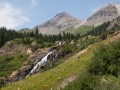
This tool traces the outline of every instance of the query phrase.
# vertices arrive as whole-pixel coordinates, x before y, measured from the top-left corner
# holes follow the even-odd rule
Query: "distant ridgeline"
[[[114,25],[111,30],[107,30],[107,29],[114,20],[110,22],[110,21],[104,23],[96,27],[91,30],[90,30],[83,34],[78,33],[74,34],[72,34],[68,32],[67,33],[63,32],[62,34],[60,33],[56,35],[44,35],[40,33],[38,33],[38,29],[37,27],[35,31],[21,33],[21,32],[14,31],[16,30],[6,29],[5,27],[1,27],[0,30],[0,47],[1,47],[8,41],[13,40],[17,38],[20,38],[21,39],[23,44],[29,44],[30,40],[30,36],[31,37],[35,38],[38,43],[48,42],[49,43],[55,43],[55,41],[65,41],[63,40],[68,41],[73,40],[77,40],[81,38],[89,35],[96,36],[100,36],[106,33],[114,32],[115,29],[119,27],[119,25],[117,24]],[[116,20],[120,18],[119,16],[118,18],[114,19]]]

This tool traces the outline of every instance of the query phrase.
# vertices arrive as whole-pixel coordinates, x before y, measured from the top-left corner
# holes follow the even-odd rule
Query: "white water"
[[[47,57],[52,53],[54,52],[49,52],[46,56],[41,59],[41,61],[40,61],[35,65],[31,71],[26,77],[27,77],[31,74],[41,65],[45,62],[47,62]]]
[[[61,43],[63,42],[59,42],[59,45],[63,44]]]

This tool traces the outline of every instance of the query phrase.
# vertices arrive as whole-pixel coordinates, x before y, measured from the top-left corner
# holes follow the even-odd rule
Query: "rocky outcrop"
[[[37,55],[36,54],[32,58],[29,59],[32,60],[31,62],[32,62],[33,66],[35,66],[33,68],[37,65],[37,68],[32,73],[31,72],[29,73],[31,75],[36,73],[42,70],[43,67],[44,68],[45,65],[47,65],[48,63],[54,62],[54,63],[58,61],[60,57],[63,57],[64,55],[60,50],[60,47],[59,46],[53,46],[53,47],[49,48],[49,50],[48,49],[44,51],[49,51],[43,55],[42,54],[40,54],[42,52],[43,53],[43,50],[39,50],[35,52],[39,53],[40,55]],[[44,58],[44,59],[47,59],[48,60],[42,63],[42,64],[38,64],[38,61],[40,63],[42,60]],[[50,53],[51,51],[52,53]],[[46,55],[48,56],[46,57]],[[32,59],[34,57],[34,59]],[[46,58],[44,58],[45,56]],[[37,57],[35,58],[35,57]],[[48,54],[49,53],[49,54]],[[42,56],[41,55],[42,55]],[[34,60],[34,61],[33,60]]]
[[[22,66],[21,69],[14,71],[11,75],[6,78],[4,78],[4,81],[6,84],[16,82],[26,77],[26,75],[28,75],[30,70],[34,67],[31,65],[28,66]]]
[[[77,19],[65,12],[61,12],[63,13],[58,13],[55,17],[48,21],[42,24],[38,25],[33,28],[35,30],[37,26],[40,33],[41,32],[43,34],[58,34],[60,31],[72,26],[75,26],[81,23],[83,21],[78,19]]]
[[[40,61],[41,61],[41,60],[48,52],[52,51],[52,55],[51,53],[47,58],[47,62],[46,62],[42,64],[32,73],[30,75],[40,72],[44,66],[48,64],[49,63],[51,63],[51,61],[55,63],[56,62],[60,59],[59,58],[64,56],[64,55],[60,50],[60,46],[58,45],[56,46],[54,46],[50,48],[39,49],[35,52],[30,54],[29,55],[28,59],[25,61],[24,62],[23,66],[18,70],[15,71],[9,76],[1,79],[4,79],[4,81],[6,84],[9,83],[16,82],[26,77],[37,63]]]

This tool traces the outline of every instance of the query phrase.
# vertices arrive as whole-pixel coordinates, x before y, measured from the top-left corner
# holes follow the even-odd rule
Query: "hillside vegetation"
[[[28,55],[23,54],[25,55],[18,53],[20,52],[16,53],[15,55],[7,57],[7,56],[2,57],[4,56],[0,57],[0,77],[6,76],[10,75],[13,71],[19,69],[22,65],[24,60],[25,61],[27,59]]]
[[[56,89],[60,88],[59,85],[63,80],[72,75],[77,75],[78,77],[75,81],[71,82],[64,90],[79,90],[77,89],[84,90],[104,90],[102,89],[109,90],[119,90],[120,85],[119,80],[119,56],[117,56],[119,52],[119,48],[120,40],[116,42],[111,43],[110,45],[106,44],[102,44],[106,42],[106,43],[110,42],[108,38],[107,40],[95,45],[90,46],[90,47],[84,51],[80,51],[84,53],[79,53],[68,59],[68,60],[52,69],[49,70],[41,73],[36,74],[25,79],[14,84],[11,84],[4,87],[0,90],[14,90],[18,89],[27,90],[25,89],[32,90],[48,90],[52,88],[53,89],[58,88]],[[109,59],[111,62],[108,64]],[[118,71],[116,74],[115,72],[118,70]],[[104,49],[104,54],[102,54],[103,52]],[[108,54],[105,53],[110,53]],[[97,57],[97,62],[96,60]],[[104,69],[106,68],[107,70]],[[114,53],[114,57],[113,55]],[[102,59],[103,58],[105,59]]]
[[[91,59],[86,69],[86,71],[79,75],[79,76],[76,80],[71,83],[70,82],[68,86],[63,89],[66,90],[120,90],[120,81],[119,83],[120,77],[120,54],[119,56],[120,50],[120,40],[117,41],[112,43],[108,45],[104,44],[101,44],[97,46],[96,50],[95,50]]]
[[[63,31],[60,32],[63,33],[63,32],[76,34],[78,33],[83,34],[87,32],[88,31],[92,30],[94,27],[95,26],[89,26],[85,25],[78,28],[70,27],[67,28]]]
[[[80,55],[80,57],[76,57],[74,56],[72,57],[68,60],[56,67],[45,72],[34,75],[27,78],[14,84],[8,85],[1,89],[4,90],[15,90],[19,88],[23,90],[27,89],[30,90],[40,90],[38,89],[43,90],[49,90],[49,89],[54,87],[63,80],[68,77],[81,71],[81,73],[84,69],[87,63],[90,59],[93,54],[92,51],[93,48],[89,49],[88,50],[85,54]]]
[[[33,29],[25,28],[23,29],[17,31],[21,33],[26,33],[24,32],[29,33],[33,31]]]
[[[119,28],[120,27],[115,25],[113,29],[109,30],[106,29],[110,26],[111,22],[107,22],[97,27],[95,27],[90,30],[86,29],[86,33],[82,34],[80,33],[72,34],[68,32],[67,33],[63,32],[63,34],[53,35],[43,35],[39,33],[37,27],[35,32],[24,33],[20,33],[12,31],[9,31],[5,30],[5,32],[8,36],[5,33],[1,38],[1,42],[2,42],[1,46],[3,46],[5,42],[9,41],[8,40],[12,40],[14,43],[27,45],[30,49],[31,48],[32,52],[36,52],[37,50],[42,48],[44,49],[53,46],[54,46],[56,42],[57,44],[60,49],[60,51],[66,55],[70,53],[67,58],[67,55],[65,58],[59,59],[60,60],[57,64],[53,66],[49,66],[49,64],[44,68],[42,72],[35,74],[15,83],[4,85],[2,80],[0,80],[0,86],[4,86],[0,89],[3,90],[17,90],[15,89],[22,90],[47,90],[51,89],[52,90],[56,89],[61,90],[59,89],[70,90],[104,90],[102,89],[109,90],[119,90],[120,86],[120,81],[119,83],[120,75],[119,77],[120,71],[120,54],[119,56],[120,50],[119,52],[120,46],[120,40],[112,39],[114,38],[118,35],[117,39],[120,38],[120,33]],[[24,60],[27,59],[27,55],[24,55],[18,54],[16,52],[15,56],[11,57],[5,56],[7,57],[1,57],[0,61],[9,67],[7,68],[2,65],[1,66],[1,71],[3,67],[4,72],[2,72],[4,77],[8,75],[14,70],[19,68]],[[71,80],[65,84],[64,85],[63,81],[72,76],[76,77],[75,78]],[[10,37],[8,33],[15,34],[15,37]],[[1,28],[0,30],[3,34],[3,32],[5,28]],[[3,39],[6,38],[7,36],[7,39],[3,43]],[[64,44],[59,45],[59,42]],[[8,68],[10,67],[11,64],[12,68]],[[115,40],[116,42],[112,42]]]

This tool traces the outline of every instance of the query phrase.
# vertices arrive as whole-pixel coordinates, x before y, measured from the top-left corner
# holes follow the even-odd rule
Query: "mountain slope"
[[[120,38],[120,33],[114,34],[114,33],[105,37],[109,38],[108,39],[103,41],[100,41],[100,39],[96,41],[95,41],[93,45],[89,46],[89,48],[84,50],[81,52],[79,52],[75,55],[71,55],[71,56],[68,60],[64,60],[64,62],[55,67],[48,70],[44,72],[39,73],[28,77],[27,78],[15,83],[15,84],[6,85],[6,86],[0,89],[5,90],[14,90],[19,89],[23,90],[27,89],[31,90],[35,89],[33,90],[45,90],[54,89],[54,86],[56,89],[57,84],[59,87],[59,84],[67,78],[69,78],[69,76],[71,76],[75,74],[76,75],[84,71],[86,66],[89,64],[87,64],[91,59],[91,58],[94,54],[93,52],[96,47],[97,46],[101,44],[99,43],[104,43],[109,44],[113,42],[114,41],[115,41]],[[88,39],[93,37],[90,36],[86,38],[87,37],[85,37],[80,40],[83,40],[79,42],[79,46],[78,44],[77,47],[84,46],[88,47],[87,46],[90,41],[90,39]],[[75,50],[76,44],[75,47],[71,47],[76,51],[77,51],[76,48]],[[37,55],[38,51],[35,54],[35,55],[40,56],[38,55]],[[67,43],[67,47],[69,47],[68,45]],[[107,27],[109,26],[104,25]],[[39,53],[40,54],[41,56],[41,53]],[[74,90],[76,90],[75,88]],[[101,88],[100,90],[102,90]]]
[[[81,51],[81,53],[79,55],[81,54],[81,58],[78,58],[77,55],[79,54],[74,55],[76,56],[71,58],[60,65],[54,68],[43,73],[41,73],[34,75],[14,84],[11,86],[2,88],[2,90],[15,90],[19,88],[23,90],[27,89],[31,90],[35,89],[33,90],[48,90],[54,87],[51,86],[55,86],[55,85],[71,75],[83,70],[86,65],[86,64],[90,59],[90,58],[92,55],[91,51],[92,49],[89,50],[89,51],[84,54],[83,53],[85,52]],[[74,60],[72,59],[74,58]]]
[[[86,25],[93,25],[97,26],[103,23],[104,22],[111,21],[116,18],[120,15],[120,5],[118,4],[113,3],[109,3],[103,7],[96,12],[96,13],[89,17],[85,23],[83,24]]]
[[[107,29],[107,30],[116,29],[114,28],[119,27],[120,30],[120,15],[119,17],[112,21]]]
[[[84,71],[87,64],[90,60],[93,55],[93,51],[95,50],[96,46],[100,45],[99,44],[99,43],[95,45],[91,45],[89,48],[82,51],[72,57],[68,60],[65,61],[65,62],[54,68],[45,72],[36,74],[32,76],[18,82],[14,84],[7,85],[6,87],[1,88],[1,90],[14,90],[19,89],[23,90],[27,89],[31,90],[35,89],[33,90],[40,90],[38,89],[43,90],[54,90],[54,88],[58,88],[57,90],[59,90],[59,88],[60,87],[56,87],[58,83],[59,84],[67,78],[72,75],[82,73]],[[113,38],[117,36],[113,36],[113,37],[102,42],[100,43],[108,43],[113,39],[115,39]],[[116,35],[119,36],[117,39],[119,39],[120,37],[120,34]]]
[[[41,32],[43,34],[58,34],[59,32],[60,31],[66,29],[66,28],[71,26],[75,26],[81,23],[83,21],[78,19],[77,19],[65,12],[61,12],[63,13],[58,13],[55,17],[48,21],[42,24],[35,26],[34,28],[35,30],[37,26],[40,33]]]

